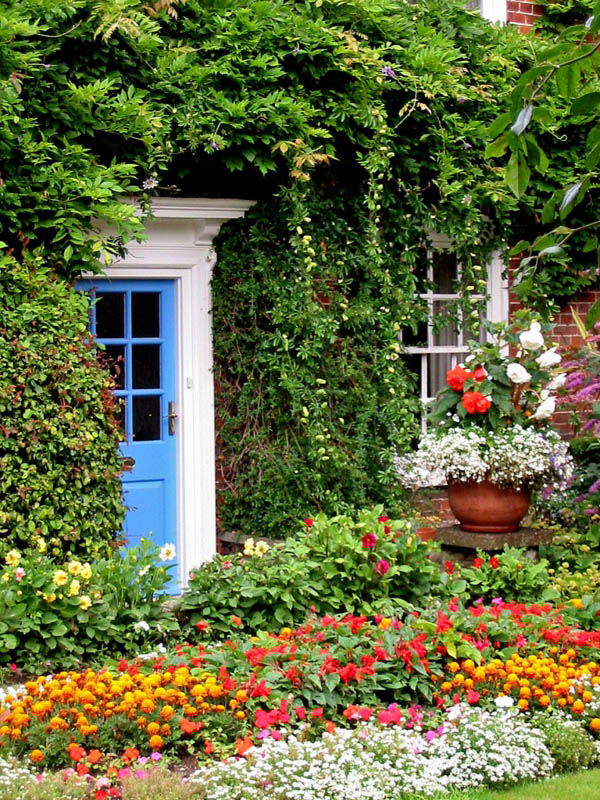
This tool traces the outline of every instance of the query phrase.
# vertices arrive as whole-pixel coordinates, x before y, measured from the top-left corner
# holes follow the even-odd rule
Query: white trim
[[[478,4],[481,16],[485,19],[493,23],[507,24],[507,0],[479,0]]]
[[[211,245],[222,224],[228,220],[242,216],[252,205],[252,201],[176,198],[156,198],[152,204],[153,218],[145,224],[147,240],[141,243],[131,243],[124,258],[106,268],[103,277],[130,279],[166,278],[175,280],[177,387],[176,407],[179,414],[179,428],[177,462],[178,502],[177,580],[181,588],[185,587],[190,570],[213,557],[216,550],[216,509],[214,399],[211,316],[211,277],[216,255]]]

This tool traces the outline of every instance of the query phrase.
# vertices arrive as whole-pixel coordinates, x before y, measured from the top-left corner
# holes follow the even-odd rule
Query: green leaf
[[[5,634],[2,638],[5,647],[10,650],[17,648],[18,641],[16,637],[12,634]]]
[[[576,93],[580,77],[580,69],[578,64],[572,64],[562,67],[556,72],[555,77],[557,88],[562,97],[566,99],[571,99]]]
[[[506,170],[505,177],[507,183],[514,195],[518,198],[522,196],[528,186],[530,175],[530,171],[520,154],[514,151],[511,156]]]
[[[594,92],[590,92],[579,97],[573,101],[571,108],[571,114],[575,116],[586,114],[594,110],[600,103],[600,92],[596,91]]]
[[[595,168],[597,164],[600,159],[600,142],[597,142],[586,156],[584,163],[585,169],[591,170]]]
[[[511,112],[505,112],[495,119],[488,129],[488,139],[494,139],[502,133],[502,132],[510,122],[512,120],[513,116]]]
[[[492,158],[502,156],[508,147],[509,141],[505,133],[502,136],[487,145],[485,151],[485,158]]]
[[[586,316],[585,321],[586,328],[589,330],[593,330],[594,326],[600,319],[600,298],[594,302],[594,303],[590,308]]]
[[[582,248],[582,252],[587,253],[592,251],[598,248],[598,237],[595,235],[587,238]]]
[[[530,249],[530,243],[524,240],[520,240],[514,247],[510,249],[508,254],[511,256],[517,255],[529,249]]]

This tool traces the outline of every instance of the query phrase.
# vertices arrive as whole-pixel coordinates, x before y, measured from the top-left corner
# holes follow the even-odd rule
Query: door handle
[[[175,411],[175,405],[174,401],[169,401],[168,406],[168,434],[172,436],[175,434],[175,422],[179,415]]]

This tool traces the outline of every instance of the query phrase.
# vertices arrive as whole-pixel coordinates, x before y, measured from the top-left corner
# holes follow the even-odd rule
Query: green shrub
[[[503,551],[495,556],[478,550],[472,567],[456,566],[450,574],[442,577],[442,582],[448,594],[460,594],[464,602],[472,601],[480,597],[488,601],[500,596],[504,601],[534,602],[557,599],[558,592],[548,588],[548,562],[542,559],[537,563],[530,559],[524,549],[505,547]]]
[[[0,665],[15,663],[18,669],[39,670],[40,663],[59,669],[118,653],[137,651],[142,643],[150,644],[162,641],[166,633],[179,630],[172,614],[161,605],[167,598],[165,590],[169,577],[167,570],[157,562],[161,551],[145,539],[137,548],[113,551],[109,557],[90,564],[74,559],[64,564],[59,564],[40,553],[11,551],[6,556],[6,564],[0,571]]]
[[[411,523],[390,520],[382,514],[381,506],[372,510],[357,512],[355,520],[347,516],[327,517],[323,514],[306,522],[298,535],[272,547],[263,554],[263,546],[250,540],[246,542],[244,555],[220,556],[191,573],[188,587],[179,604],[179,609],[188,624],[208,626],[218,635],[231,632],[232,625],[251,630],[278,630],[281,626],[302,622],[309,613],[328,614],[345,612],[358,614],[391,613],[405,601],[416,602],[429,592],[438,580],[438,569],[427,558],[428,548],[420,539],[410,533]]]
[[[0,257],[0,531],[0,557],[15,546],[20,550],[43,540],[49,553],[61,560],[74,553],[87,560],[105,554],[122,525],[124,514],[121,485],[115,401],[108,372],[98,365],[87,331],[87,302],[67,283],[51,275],[39,262],[27,267],[8,257]]]
[[[563,714],[552,715],[545,712],[534,717],[532,721],[545,735],[547,745],[555,762],[555,773],[573,772],[589,768],[597,762],[598,758],[594,740],[579,722],[566,718]]]

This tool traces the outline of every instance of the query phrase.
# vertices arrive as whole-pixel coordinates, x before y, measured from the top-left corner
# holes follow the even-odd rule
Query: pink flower
[[[375,547],[377,541],[376,536],[373,532],[368,532],[363,536],[361,540],[363,548],[367,549],[371,549]]]
[[[375,563],[374,569],[376,573],[382,576],[386,574],[389,569],[389,564],[387,560],[383,559]]]
[[[131,777],[131,769],[127,767],[118,770],[117,775],[119,779],[122,779]]]
[[[162,756],[160,752],[155,751],[151,753],[150,757],[152,761],[157,762],[161,760]]]
[[[15,571],[15,577],[18,582],[20,582],[25,575],[26,574],[25,570],[21,567],[18,567]]]
[[[282,736],[281,732],[278,730],[272,730],[271,733],[271,738],[272,738],[277,741],[281,740]]]
[[[313,523],[313,520],[310,518],[306,518],[304,521],[307,528],[308,528],[312,527]]]

